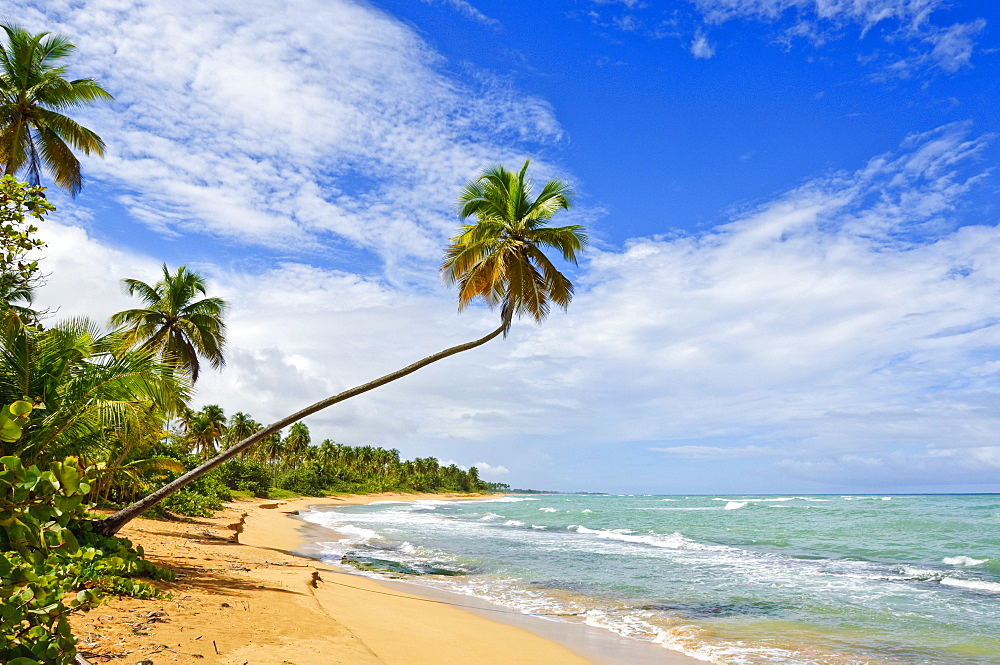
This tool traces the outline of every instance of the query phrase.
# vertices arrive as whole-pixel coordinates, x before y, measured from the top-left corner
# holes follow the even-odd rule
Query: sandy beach
[[[652,645],[628,642],[589,627],[500,614],[483,604],[478,610],[455,605],[477,605],[468,599],[440,597],[405,584],[388,584],[340,571],[297,554],[303,546],[302,534],[308,526],[294,515],[313,505],[348,505],[383,500],[470,498],[457,495],[374,495],[233,502],[212,518],[180,523],[137,519],[120,533],[145,549],[148,560],[177,572],[176,582],[155,584],[174,596],[168,600],[115,599],[72,621],[81,652],[91,663],[217,663],[227,665],[511,665],[565,665],[635,663],[681,664],[698,662]]]

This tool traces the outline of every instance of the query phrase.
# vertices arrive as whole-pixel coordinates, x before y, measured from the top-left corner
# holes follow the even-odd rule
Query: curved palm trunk
[[[480,346],[506,332],[511,324],[511,313],[505,313],[501,326],[485,336],[473,341],[454,346],[425,358],[394,372],[320,401],[263,428],[222,452],[198,467],[184,474],[161,488],[106,518],[94,523],[94,532],[107,536],[114,535],[128,522],[196,479],[228,460],[245,451],[266,437],[316,412],[394,381],[442,359]]]

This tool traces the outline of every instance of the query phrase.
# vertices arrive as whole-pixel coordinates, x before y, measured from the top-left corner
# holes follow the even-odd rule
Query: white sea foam
[[[733,510],[742,508],[746,506],[750,502],[744,501],[745,502],[733,501],[728,501],[723,509],[728,510]]]
[[[506,526],[524,526],[525,524],[524,522],[516,520],[508,520],[503,523]]]
[[[736,499],[726,498],[713,498],[713,501],[723,501],[732,502],[736,501],[746,503],[758,503],[781,502],[799,501],[814,502],[828,502],[832,499],[827,499],[799,496],[792,497],[777,497]]]
[[[881,501],[888,501],[892,500],[892,497],[882,497]]]
[[[667,535],[655,535],[643,536],[620,532],[625,530],[597,530],[578,525],[567,527],[582,534],[591,535],[601,539],[641,544],[670,549],[712,550],[717,549],[730,549],[720,546],[706,545],[687,538],[677,532]]]
[[[374,530],[358,527],[351,525],[338,525],[334,527],[338,532],[347,536],[347,540],[353,544],[359,544],[368,542],[379,538],[379,534]]]
[[[585,509],[580,512],[582,513],[590,513],[594,512],[590,509]]]
[[[504,518],[503,516],[492,512],[490,512],[479,518],[480,521],[491,521]]]
[[[547,507],[543,507],[538,509],[540,511],[548,513],[553,513],[558,512],[558,510],[554,508]]]
[[[547,527],[543,526],[536,525],[532,525],[531,528],[533,529],[542,530],[546,530]]]
[[[404,504],[409,502],[398,501],[396,500],[379,500],[377,501],[373,501],[366,504],[372,506],[376,505],[399,504]]]
[[[979,591],[983,591],[991,593],[1000,593],[1000,583],[981,580],[972,580],[947,577],[943,577],[940,581],[941,584],[951,586]]]
[[[678,501],[676,499],[668,498],[663,498],[665,499],[661,499],[661,501],[668,502]]]
[[[949,565],[967,567],[976,566],[987,562],[989,559],[974,559],[974,558],[962,555],[962,556],[948,557],[942,558],[942,563]]]

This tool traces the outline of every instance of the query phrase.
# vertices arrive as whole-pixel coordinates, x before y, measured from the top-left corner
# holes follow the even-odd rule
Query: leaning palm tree
[[[136,295],[146,304],[145,308],[125,310],[112,315],[109,320],[110,326],[127,326],[130,343],[138,347],[155,351],[164,359],[175,364],[191,376],[192,382],[197,381],[200,367],[199,356],[208,360],[213,367],[218,368],[224,366],[225,325],[223,318],[228,304],[218,297],[197,298],[208,294],[203,277],[181,266],[172,274],[164,263],[162,267],[163,278],[153,285],[134,279],[123,279],[122,284],[129,295]]]
[[[546,247],[557,249],[565,260],[576,264],[577,255],[588,239],[582,226],[547,227],[547,223],[557,212],[571,205],[571,190],[567,183],[557,180],[547,182],[537,197],[533,197],[525,163],[522,169],[515,173],[498,166],[492,167],[464,188],[459,199],[460,218],[476,217],[475,223],[464,225],[449,247],[442,268],[446,281],[459,283],[459,308],[464,309],[475,297],[481,297],[490,307],[501,306],[501,321],[499,327],[479,339],[452,347],[422,359],[404,368],[322,400],[263,428],[155,492],[101,521],[94,527],[100,534],[113,535],[127,522],[195,479],[272,434],[321,410],[394,381],[442,359],[477,347],[508,332],[515,315],[527,315],[539,322],[545,318],[553,302],[564,308],[569,305],[573,292],[571,282],[557,271],[541,250]]]
[[[43,165],[52,175],[56,183],[75,196],[83,186],[79,162],[72,149],[103,156],[105,144],[96,133],[82,126],[64,114],[66,110],[86,105],[98,100],[111,100],[112,96],[91,78],[71,80],[64,78],[66,67],[60,63],[76,49],[65,37],[47,33],[31,34],[19,26],[6,24],[1,26],[7,36],[7,44],[0,44],[0,162],[4,173],[12,175],[24,170],[30,184],[39,185]]]

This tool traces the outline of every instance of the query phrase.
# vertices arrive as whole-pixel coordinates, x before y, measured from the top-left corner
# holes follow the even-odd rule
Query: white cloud
[[[493,28],[498,28],[502,27],[501,22],[484,14],[470,3],[464,0],[421,0],[426,4],[438,4],[448,6],[461,14],[471,20]]]
[[[882,76],[910,76],[919,68],[934,66],[950,73],[970,65],[976,41],[986,28],[986,21],[981,19],[947,25],[935,25],[930,16],[950,3],[943,0],[690,0],[709,24],[720,24],[733,19],[749,19],[783,25],[783,41],[787,43],[796,38],[805,38],[818,45],[836,37],[847,26],[858,26],[862,38],[877,27],[884,32],[884,44],[891,52],[891,45],[898,42],[906,44],[900,55],[885,65]]]
[[[506,475],[510,473],[509,469],[502,465],[494,465],[484,462],[478,462],[472,466],[474,466],[479,470],[481,476],[491,476]]]
[[[700,59],[709,59],[713,57],[715,53],[715,49],[713,45],[709,43],[704,31],[699,29],[696,33],[691,43],[690,50],[694,57]]]
[[[106,159],[86,161],[87,176],[123,190],[119,200],[131,215],[161,232],[206,233],[249,243],[316,252],[336,241],[376,252],[390,264],[435,256],[455,225],[453,193],[484,166],[496,161],[513,162],[524,158],[519,146],[560,140],[561,130],[547,102],[514,91],[501,78],[482,76],[460,81],[439,71],[443,63],[411,27],[365,4],[344,0],[298,0],[294,2],[218,0],[208,10],[203,3],[187,0],[123,4],[114,0],[87,0],[72,4],[50,3],[25,9],[23,21],[28,27],[71,34],[79,49],[73,69],[99,78],[116,96],[116,103],[81,110],[81,120],[99,132],[110,147]]]

